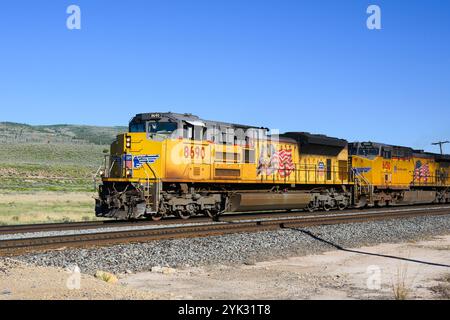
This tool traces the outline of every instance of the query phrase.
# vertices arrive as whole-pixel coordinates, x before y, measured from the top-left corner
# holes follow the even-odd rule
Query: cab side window
[[[191,141],[194,137],[194,133],[193,126],[189,125],[184,125],[183,128],[183,138],[187,139],[191,139]]]
[[[392,151],[388,149],[383,148],[382,151],[382,157],[385,159],[391,159],[392,157]]]
[[[206,134],[206,127],[198,126],[193,126],[187,124],[183,126],[183,138],[191,140],[200,141],[202,141]]]
[[[205,130],[204,129],[206,128],[197,126],[195,127],[194,128],[194,132],[193,139],[197,141],[202,141]]]

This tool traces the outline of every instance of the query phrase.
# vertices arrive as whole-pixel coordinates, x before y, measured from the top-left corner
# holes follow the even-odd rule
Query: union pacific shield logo
[[[149,164],[153,164],[159,157],[159,155],[141,155],[139,156],[135,156],[133,159],[133,165],[135,169],[137,169],[141,168],[144,164],[148,163]]]

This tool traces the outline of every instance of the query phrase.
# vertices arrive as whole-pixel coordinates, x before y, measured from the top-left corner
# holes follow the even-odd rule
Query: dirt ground
[[[121,282],[129,287],[160,294],[174,293],[188,299],[406,299],[450,299],[450,235],[427,241],[411,243],[389,244],[360,248],[353,251],[334,251],[323,254],[306,256],[233,267],[227,266],[219,266],[204,268],[191,268],[180,270],[172,274],[165,274],[149,272],[126,276]]]
[[[155,294],[126,287],[119,283],[108,283],[93,276],[78,273],[71,269],[67,269],[30,266],[20,262],[6,260],[8,261],[0,261],[0,300],[62,300],[66,299],[87,300],[104,300],[119,299],[123,300],[132,299],[173,299],[170,294],[166,295],[162,294]]]
[[[196,267],[177,269],[154,268],[154,272],[118,275],[119,281],[115,283],[107,283],[90,275],[79,274],[69,269],[48,268],[31,266],[11,260],[0,261],[0,299],[396,299],[450,299],[450,235],[425,241],[394,244],[385,244],[345,251],[332,251],[322,254],[256,263],[252,265]]]

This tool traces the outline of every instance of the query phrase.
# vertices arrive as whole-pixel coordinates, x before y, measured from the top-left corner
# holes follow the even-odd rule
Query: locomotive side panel
[[[443,160],[438,162],[438,175],[437,173],[438,179],[438,183],[439,183],[447,187],[450,187],[450,159],[447,160],[443,159]]]
[[[168,138],[165,142],[165,149],[163,157],[163,161],[165,164],[165,174],[163,180],[166,181],[180,182],[197,181],[210,181],[212,174],[212,163],[211,150],[213,149],[211,144],[206,142],[183,139],[172,140]]]
[[[337,156],[306,154],[301,154],[301,157],[297,167],[298,183],[305,184],[334,185],[345,185],[350,183],[348,171],[348,151],[345,147]]]
[[[434,156],[422,154],[414,154],[413,158],[413,162],[411,170],[410,182],[412,187],[423,187],[438,186],[437,182],[438,167],[435,161]]]
[[[412,158],[393,158],[390,162],[390,167],[392,178],[392,182],[391,187],[397,189],[408,189],[410,183],[413,170],[414,162]]]

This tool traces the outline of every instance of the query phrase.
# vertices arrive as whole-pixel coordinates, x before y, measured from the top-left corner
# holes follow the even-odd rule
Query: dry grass
[[[118,281],[118,279],[114,274],[102,271],[98,271],[95,273],[95,277],[105,282],[110,283],[117,283]]]
[[[411,287],[409,283],[408,282],[408,269],[406,265],[405,265],[398,268],[397,271],[396,277],[393,279],[392,283],[392,287],[394,298],[397,300],[405,300],[410,296],[411,292]]]
[[[96,220],[94,212],[94,204],[93,193],[72,193],[50,192],[37,192],[35,193],[13,193],[0,195],[0,224],[4,225],[13,224],[43,223],[54,222],[67,222]]]

